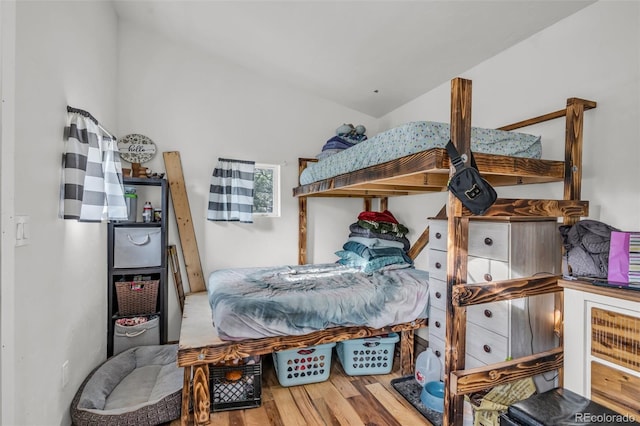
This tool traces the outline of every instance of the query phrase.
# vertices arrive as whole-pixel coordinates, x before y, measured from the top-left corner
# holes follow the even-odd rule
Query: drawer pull
[[[442,238],[442,234],[440,232],[436,232],[435,237],[436,239],[440,239]]]
[[[485,275],[484,273],[484,277],[485,281],[489,282],[492,281],[492,275],[490,273],[486,273]]]
[[[439,350],[435,350],[434,353],[438,358],[441,356],[441,352]]]
[[[441,327],[441,323],[438,321],[436,321],[435,324],[436,328],[440,328]]]
[[[492,238],[488,237],[487,236],[484,240],[485,245],[490,246],[494,243],[493,242]]]
[[[435,265],[435,266],[437,269],[441,269],[442,266],[440,262],[436,262]]]
[[[490,318],[492,317],[492,311],[488,309],[485,309],[484,312],[485,317]]]
[[[435,294],[435,297],[438,299],[440,299],[442,295],[438,290]]]
[[[485,344],[484,346],[483,344],[483,350],[487,353],[491,353],[491,348],[490,346]]]

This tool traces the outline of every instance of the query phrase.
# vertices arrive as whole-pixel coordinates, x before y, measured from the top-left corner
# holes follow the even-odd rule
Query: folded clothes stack
[[[383,212],[364,211],[359,214],[357,222],[350,225],[350,233],[348,239],[340,250],[335,253],[339,258],[338,263],[349,266],[361,268],[363,272],[370,273],[392,269],[404,268],[413,266],[413,261],[407,254],[410,244],[406,236],[408,228],[398,222],[391,212],[387,210]]]

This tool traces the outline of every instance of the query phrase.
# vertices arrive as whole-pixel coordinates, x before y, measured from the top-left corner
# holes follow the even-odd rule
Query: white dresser
[[[533,276],[538,273],[561,273],[561,239],[556,220],[497,220],[480,218],[470,220],[468,243],[468,276],[466,281],[470,284]],[[502,361],[557,347],[557,339],[554,333],[554,295],[538,296],[472,306],[467,309],[467,325],[465,367],[470,368]],[[430,223],[429,262],[431,301],[429,320],[429,345],[443,361],[446,322],[446,301],[449,296],[446,291],[447,257],[447,220],[431,219]],[[539,387],[548,388],[545,384],[542,377],[535,381]]]
[[[637,421],[640,417],[640,402],[638,398],[640,391],[640,291],[607,288],[595,286],[587,282],[561,280],[559,284],[565,288],[564,307],[564,387],[620,413],[631,416]]]

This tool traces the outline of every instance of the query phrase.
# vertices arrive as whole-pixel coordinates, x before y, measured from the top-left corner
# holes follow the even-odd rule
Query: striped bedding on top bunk
[[[340,175],[415,153],[433,148],[444,148],[450,137],[450,126],[446,123],[422,121],[408,123],[381,133],[369,139],[314,163],[308,163],[307,168],[300,174],[300,184],[303,185]],[[471,148],[472,152],[539,159],[541,155],[541,142],[540,137],[529,134],[491,129],[485,129],[473,127],[471,133]]]

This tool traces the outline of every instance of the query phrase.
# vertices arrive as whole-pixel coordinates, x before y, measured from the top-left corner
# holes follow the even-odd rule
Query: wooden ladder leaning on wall
[[[556,308],[560,315],[560,328],[562,323],[562,288],[557,285],[558,275],[541,276],[466,286],[468,234],[470,212],[464,210],[459,200],[450,193],[448,215],[447,284],[448,292],[451,296],[447,302],[447,316],[453,320],[446,322],[445,363],[445,403],[443,417],[443,425],[462,425],[464,395],[558,369],[561,386],[562,382],[563,350],[561,329],[556,330],[560,338],[560,343],[558,348],[524,357],[470,370],[464,370],[464,357],[466,346],[466,308],[472,305],[552,293],[556,294]],[[564,200],[531,200],[499,199],[483,216],[529,216],[562,217],[564,224],[573,224],[582,216],[588,216],[588,202],[580,201],[581,191],[583,125],[583,111],[597,107],[595,102],[574,98],[569,98],[565,109],[501,128],[503,130],[511,130],[561,117],[566,117]],[[451,137],[459,152],[469,155],[471,128],[471,80],[453,79],[451,93]]]

